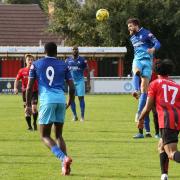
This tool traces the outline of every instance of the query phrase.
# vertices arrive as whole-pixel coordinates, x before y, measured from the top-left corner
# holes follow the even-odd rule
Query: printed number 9
[[[54,68],[51,66],[49,66],[46,70],[46,76],[49,81],[49,86],[51,86],[54,78]]]

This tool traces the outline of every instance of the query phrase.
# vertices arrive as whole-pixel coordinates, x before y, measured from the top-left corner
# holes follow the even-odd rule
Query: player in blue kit
[[[133,76],[133,83],[135,91],[134,90],[133,96],[137,99],[139,98],[138,110],[137,115],[137,119],[142,110],[145,105],[147,97],[147,89],[151,78],[152,70],[152,64],[153,56],[154,52],[160,48],[160,43],[152,33],[148,30],[140,26],[140,23],[138,19],[134,18],[131,18],[127,20],[127,24],[129,32],[131,37],[130,39],[134,48],[134,57],[132,66]],[[144,137],[142,129],[139,129],[139,133],[134,136],[134,138],[142,138]],[[147,115],[145,118],[145,128],[150,130],[149,125],[149,118]]]
[[[66,63],[62,60],[57,59],[57,46],[54,42],[50,42],[45,45],[45,52],[47,56],[36,61],[32,64],[30,69],[28,85],[26,93],[27,103],[26,108],[26,112],[30,114],[31,112],[30,106],[31,104],[31,100],[32,88],[35,81],[37,79],[39,87],[40,105],[39,116],[40,132],[42,140],[47,147],[51,149],[52,153],[62,162],[62,175],[70,175],[70,167],[72,160],[67,154],[66,149],[66,145],[62,135],[63,126],[64,122],[66,108],[68,108],[74,99],[75,91],[73,82],[72,77]],[[64,96],[65,79],[69,87],[69,100],[67,104],[66,103],[65,94]],[[56,141],[51,138],[51,128],[54,124],[54,130]]]
[[[81,112],[81,120],[83,123],[84,119],[85,107],[85,102],[84,98],[85,94],[85,89],[84,72],[86,69],[87,73],[87,89],[89,92],[90,88],[90,74],[89,69],[87,63],[87,62],[84,57],[79,56],[79,50],[77,46],[72,47],[73,55],[70,57],[66,59],[66,62],[70,71],[74,82],[76,94],[76,97],[77,95],[79,100]],[[77,113],[76,110],[76,105],[74,100],[71,104],[71,109],[73,113],[73,121],[77,121],[78,119]]]

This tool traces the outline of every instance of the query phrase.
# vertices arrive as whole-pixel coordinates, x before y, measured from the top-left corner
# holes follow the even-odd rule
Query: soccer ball
[[[108,10],[104,9],[99,9],[96,13],[96,19],[99,21],[104,21],[108,19],[109,18],[109,14]]]

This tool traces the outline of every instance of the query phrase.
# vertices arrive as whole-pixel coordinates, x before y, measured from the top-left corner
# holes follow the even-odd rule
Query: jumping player
[[[147,90],[149,83],[150,78],[151,80],[152,66],[153,55],[160,47],[160,43],[152,33],[148,30],[140,26],[140,21],[135,18],[131,18],[127,20],[127,24],[130,35],[130,39],[134,48],[134,57],[132,66],[133,78],[133,83],[135,91],[134,90],[133,96],[138,99],[139,97],[138,112],[138,117],[141,112],[143,108],[145,105],[147,97]],[[144,138],[143,133],[141,129],[139,129],[139,133],[138,133],[133,137],[136,138]],[[146,123],[149,124],[149,116],[147,116],[145,120]],[[141,87],[139,87],[140,82],[141,80]]]

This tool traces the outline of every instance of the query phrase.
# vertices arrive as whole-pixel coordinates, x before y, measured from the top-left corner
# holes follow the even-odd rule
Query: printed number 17
[[[168,102],[168,92],[172,90],[173,92],[172,97],[170,103],[170,104],[174,104],[175,102],[176,96],[178,92],[178,88],[173,86],[168,86],[170,85],[163,84],[162,87],[164,90],[164,98],[165,102]]]

